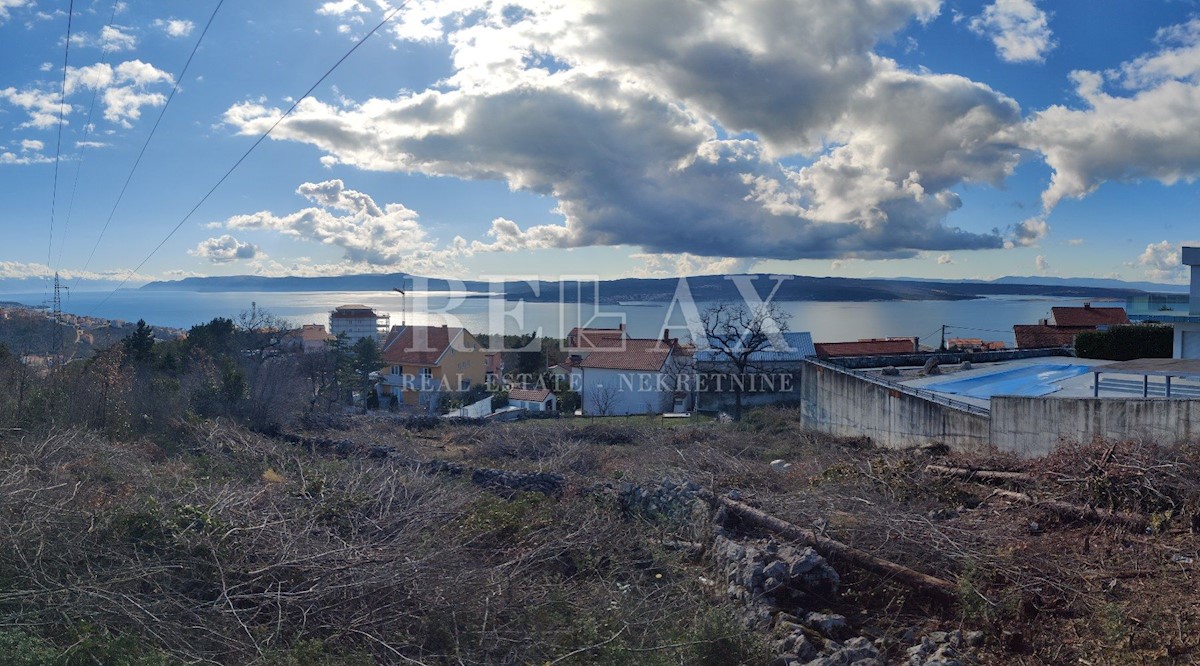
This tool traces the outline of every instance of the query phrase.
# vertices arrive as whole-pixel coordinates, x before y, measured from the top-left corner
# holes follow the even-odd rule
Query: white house
[[[1200,359],[1200,322],[1193,321],[1174,323],[1174,358]],[[1182,263],[1190,267],[1190,295],[1189,314],[1193,318],[1200,317],[1200,247],[1182,247]]]
[[[681,370],[682,355],[675,340],[627,338],[619,348],[594,349],[571,369],[571,385],[581,396],[583,415],[601,416],[662,413],[672,411]]]
[[[550,412],[557,411],[557,398],[549,389],[543,388],[511,388],[508,392],[509,406],[523,408],[533,412]]]

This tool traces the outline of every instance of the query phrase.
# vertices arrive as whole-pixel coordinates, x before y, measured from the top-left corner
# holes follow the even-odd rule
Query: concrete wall
[[[852,374],[813,363],[806,363],[801,373],[800,390],[803,423],[806,427],[836,435],[849,437],[868,436],[876,445],[894,448],[901,448],[939,442],[956,449],[969,450],[987,446],[990,440],[989,417],[940,404]]]
[[[1108,440],[1144,439],[1165,445],[1200,440],[1200,400],[1111,398],[1055,398],[993,397],[991,401],[991,441],[997,448],[1026,456],[1039,456],[1047,454],[1063,441],[1086,442],[1098,437]]]

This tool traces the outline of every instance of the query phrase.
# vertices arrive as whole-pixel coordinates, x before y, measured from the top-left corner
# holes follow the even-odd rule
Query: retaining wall
[[[849,437],[868,436],[876,445],[894,448],[902,448],[939,442],[956,449],[969,450],[987,446],[990,440],[989,419],[985,414],[974,413],[911,394],[895,387],[813,362],[806,362],[802,370],[800,385],[802,421],[806,427],[836,435]]]
[[[1123,398],[1068,398],[992,397],[991,402],[991,441],[997,448],[1026,456],[1047,455],[1062,441],[1087,442],[1097,437],[1108,440],[1146,440],[1165,445],[1200,440],[1200,400]]]

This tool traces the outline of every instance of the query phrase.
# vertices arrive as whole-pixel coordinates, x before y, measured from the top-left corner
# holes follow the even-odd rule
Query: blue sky
[[[1200,9],[1194,2],[853,0],[410,0],[393,20],[344,63],[140,269],[133,282],[193,275],[409,272],[470,278],[489,275],[662,276],[718,272],[769,271],[815,275],[985,278],[1006,275],[1090,276],[1180,282],[1178,246],[1200,239],[1194,219],[1200,156]],[[0,278],[43,277],[55,270],[86,279],[121,276],[140,263],[284,109],[392,8],[391,0],[301,1],[277,5],[229,0],[220,8],[103,238],[99,236],[135,159],[217,1],[119,2],[104,0],[75,2],[56,201],[51,212],[68,2],[0,0],[0,180],[4,185]]]

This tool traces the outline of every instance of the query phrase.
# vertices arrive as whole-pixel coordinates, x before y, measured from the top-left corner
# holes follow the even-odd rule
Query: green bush
[[[1075,341],[1075,352],[1077,357],[1082,358],[1122,361],[1144,358],[1171,358],[1173,354],[1173,327],[1161,325],[1130,325],[1113,327],[1105,331],[1084,332],[1078,335]]]

